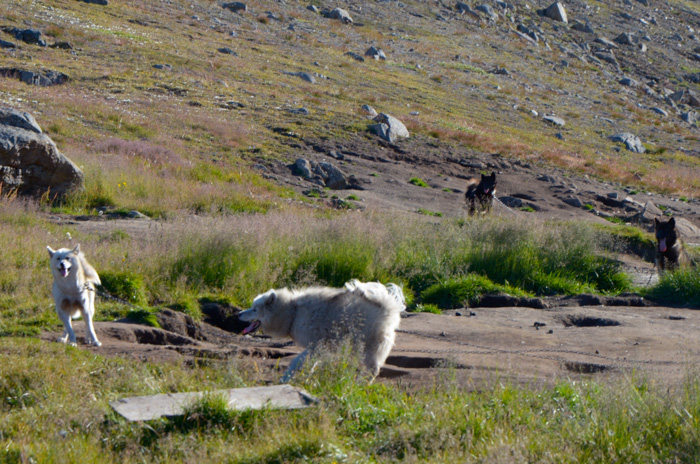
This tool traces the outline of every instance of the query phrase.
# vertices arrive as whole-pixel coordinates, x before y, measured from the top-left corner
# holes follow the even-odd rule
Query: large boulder
[[[568,25],[568,20],[566,12],[563,5],[557,1],[550,5],[548,8],[537,11],[539,15],[551,18],[551,19],[562,22]]]
[[[70,191],[82,187],[84,179],[82,171],[59,151],[53,141],[44,133],[31,115],[11,108],[0,107],[0,180],[4,190],[14,190],[21,194],[43,194],[48,192],[51,197],[61,196]]]
[[[401,121],[394,117],[384,113],[381,113],[373,119],[379,123],[370,126],[369,130],[383,139],[391,143],[392,143],[401,138],[409,138],[409,132],[405,126]]]
[[[324,12],[324,16],[331,19],[336,19],[341,21],[346,24],[353,24],[353,20],[349,13],[345,10],[340,8],[336,8],[331,11]]]
[[[626,133],[622,133],[616,134],[610,137],[613,142],[617,142],[624,143],[627,149],[633,152],[638,153],[645,153],[646,149],[639,138],[633,134],[625,132]]]
[[[340,169],[334,165],[328,162],[312,162],[303,158],[299,158],[291,167],[293,173],[309,181],[329,188],[333,190],[337,190],[353,188],[354,182]]]

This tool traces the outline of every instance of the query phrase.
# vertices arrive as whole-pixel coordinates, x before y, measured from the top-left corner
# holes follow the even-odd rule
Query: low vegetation
[[[207,462],[269,463],[290,462],[534,462],[565,463],[588,462],[692,462],[700,451],[698,436],[700,409],[700,383],[694,374],[682,385],[658,384],[637,374],[602,382],[560,380],[548,386],[510,384],[495,373],[493,379],[465,390],[457,371],[446,366],[436,384],[419,390],[369,383],[357,371],[358,362],[345,353],[306,364],[314,369],[300,373],[299,384],[321,401],[310,409],[295,411],[270,410],[230,412],[217,396],[207,396],[191,405],[184,416],[130,424],[110,409],[108,402],[127,396],[245,387],[256,383],[253,365],[239,360],[203,364],[194,369],[168,364],[136,363],[121,359],[106,359],[82,350],[31,339],[0,338],[0,442],[0,458],[4,462]]]
[[[80,234],[68,225],[61,225],[36,215],[40,206],[17,199],[0,201],[0,214],[13,220],[0,223],[0,235],[13,250],[0,257],[1,305],[4,333],[31,334],[56,321],[51,315],[50,276],[45,248],[80,245],[103,279],[103,290],[142,310],[150,307],[172,306],[199,317],[196,300],[209,297],[246,307],[255,295],[273,287],[319,284],[341,286],[350,279],[396,281],[414,295],[413,304],[436,304],[442,308],[473,302],[480,294],[503,292],[518,295],[546,295],[588,292],[613,294],[630,289],[630,281],[613,255],[626,244],[610,231],[583,224],[541,223],[535,220],[505,221],[494,217],[466,222],[444,219],[438,224],[414,214],[385,215],[332,213],[328,215],[297,211],[250,215],[202,217],[196,216],[168,221],[168,227]],[[110,300],[99,303],[98,319],[139,315],[133,307]]]

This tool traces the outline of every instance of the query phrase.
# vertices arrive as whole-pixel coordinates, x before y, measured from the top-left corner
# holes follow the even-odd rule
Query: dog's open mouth
[[[666,243],[666,239],[661,239],[659,242],[659,251],[663,253],[666,252],[667,248]]]
[[[250,325],[243,330],[242,334],[245,335],[249,334],[254,332],[260,327],[261,323],[259,320],[254,320]]]
[[[68,276],[70,270],[69,268],[61,267],[60,269],[59,267],[59,271],[61,275],[61,276],[66,277]]]

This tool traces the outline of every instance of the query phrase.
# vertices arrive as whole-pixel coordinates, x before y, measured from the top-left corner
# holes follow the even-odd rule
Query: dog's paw
[[[60,337],[56,339],[57,344],[58,343],[62,343],[65,344],[67,342],[67,338],[64,337]]]
[[[95,339],[92,343],[93,346],[98,347],[102,346],[102,343],[100,341],[96,340]]]
[[[73,347],[77,347],[77,343],[75,342],[71,342],[69,343],[68,344],[68,345]]]

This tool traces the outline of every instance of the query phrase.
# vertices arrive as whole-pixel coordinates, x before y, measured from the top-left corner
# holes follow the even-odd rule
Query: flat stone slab
[[[286,384],[273,386],[220,390],[208,392],[193,392],[165,394],[124,398],[110,402],[110,406],[118,413],[130,421],[143,421],[157,419],[162,417],[183,415],[186,408],[206,395],[220,395],[227,399],[229,409],[235,410],[260,409],[264,408],[277,409],[298,409],[305,408],[317,403],[317,399],[302,389]]]

